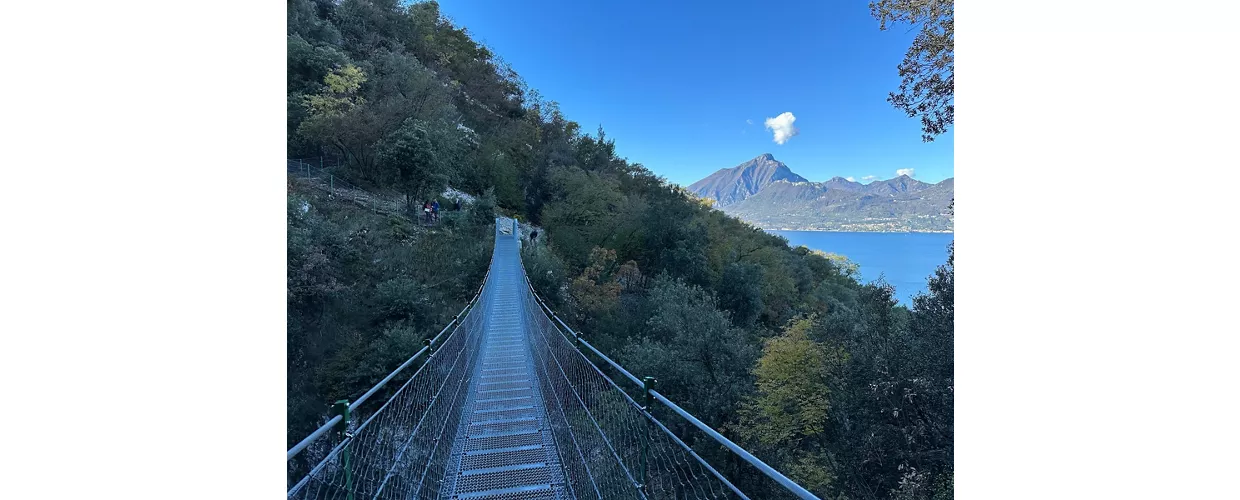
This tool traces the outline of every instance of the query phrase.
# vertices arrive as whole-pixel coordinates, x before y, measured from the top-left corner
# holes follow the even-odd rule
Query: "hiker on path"
[[[537,230],[532,230],[530,234],[530,241],[532,245],[537,243],[536,242],[536,241],[538,234]]]
[[[439,210],[440,206],[438,200],[434,200],[431,207],[433,219],[437,221],[439,218]]]

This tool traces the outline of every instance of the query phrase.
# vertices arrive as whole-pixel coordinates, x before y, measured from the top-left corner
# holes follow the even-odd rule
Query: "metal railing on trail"
[[[410,207],[402,195],[384,194],[361,188],[343,179],[335,173],[340,169],[341,165],[325,165],[325,160],[321,157],[316,158],[287,159],[287,174],[308,183],[312,187],[325,191],[335,198],[351,202],[377,213],[406,216],[416,215],[417,223],[432,224],[435,222],[426,220],[419,207]]]

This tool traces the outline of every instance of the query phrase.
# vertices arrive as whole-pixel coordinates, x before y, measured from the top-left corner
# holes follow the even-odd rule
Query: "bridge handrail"
[[[672,410],[716,441],[726,447],[799,498],[807,500],[820,500],[819,498],[785,476],[696,418],[654,389],[649,389],[650,395]],[[545,311],[570,333],[576,341],[604,360],[611,366],[639,387],[645,387],[642,381],[589,343],[563,321],[545,302],[536,292],[527,275],[526,280],[532,294]],[[693,454],[700,462],[735,491],[733,486],[699,456]]]
[[[482,282],[476,293],[461,311],[434,337],[430,340],[429,345],[424,346],[406,361],[355,401],[349,404],[349,410],[351,414],[374,394],[420,357],[429,351],[454,324],[458,324],[461,317],[465,315],[466,311],[475,304],[484,289],[491,270],[492,261]],[[286,461],[290,460],[341,422],[343,418],[341,415],[336,415],[287,451]]]
[[[624,391],[610,378],[594,365],[594,370],[623,395],[625,399],[635,406],[641,409],[642,414],[656,425],[676,443],[718,479],[734,493],[743,500],[749,500],[749,497],[742,492],[695,451]],[[630,373],[583,340],[555,314],[536,293],[527,275],[526,281],[532,295],[547,317],[553,318],[574,336],[570,339],[559,327],[555,327],[558,333],[567,340],[582,342],[596,354],[606,360],[612,366],[627,376],[632,377]],[[581,351],[576,351],[593,366]]]

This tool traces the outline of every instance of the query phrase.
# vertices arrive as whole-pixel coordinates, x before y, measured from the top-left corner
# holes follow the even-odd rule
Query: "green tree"
[[[427,121],[415,117],[409,119],[398,129],[382,141],[378,147],[378,178],[405,194],[407,202],[412,203],[417,199],[439,196],[451,181],[458,179],[458,172],[474,144],[473,135],[457,126],[441,121]]]
[[[577,268],[584,267],[593,249],[606,243],[605,239],[613,227],[610,222],[623,201],[616,182],[610,177],[572,167],[555,167],[551,174],[551,185],[546,189],[555,198],[544,203],[542,224],[556,235],[557,247],[566,252],[570,264]]]
[[[494,223],[496,204],[496,197],[493,189],[487,189],[482,195],[477,197],[470,209],[470,219],[475,226],[483,227]]]
[[[793,479],[813,491],[824,492],[833,479],[824,443],[830,423],[831,397],[830,385],[835,371],[848,357],[841,349],[829,349],[809,339],[812,319],[800,319],[791,323],[782,335],[767,340],[755,370],[757,392],[741,409],[738,430],[743,439],[778,459],[778,463],[791,472]]]
[[[827,423],[830,390],[827,383],[830,377],[830,366],[827,362],[825,350],[809,339],[810,320],[802,319],[791,324],[782,335],[767,340],[754,372],[756,377],[757,394],[753,401],[744,408],[742,421],[752,423],[752,431],[759,442],[769,446],[795,446],[803,439],[824,433]]]
[[[566,305],[562,291],[567,287],[567,276],[566,267],[560,258],[552,248],[550,244],[544,242],[534,245],[527,245],[522,247],[522,261],[528,276],[538,295],[548,302],[550,306],[557,308]],[[564,308],[561,313],[569,313],[571,309]]]
[[[762,293],[764,268],[754,263],[744,263],[738,262],[728,265],[724,270],[719,288],[720,307],[731,312],[733,324],[742,327],[751,327],[756,322],[764,308]]]
[[[380,146],[378,159],[381,177],[404,194],[409,208],[413,210],[415,201],[432,194],[436,195],[446,188],[450,173],[441,153],[436,149],[426,123],[416,120],[411,120],[405,126],[395,132]]]
[[[914,305],[911,326],[912,333],[919,359],[932,375],[950,385],[953,378],[954,358],[954,241],[949,247],[949,255],[947,263],[937,268],[934,274],[928,281],[928,293],[919,294],[913,298]]]
[[[291,34],[287,40],[287,74],[289,91],[294,92],[302,92],[318,90],[324,83],[324,78],[333,72],[333,69],[343,67],[348,64],[348,59],[343,53],[328,45],[314,45],[298,34]]]
[[[743,330],[733,327],[725,313],[717,308],[716,300],[704,289],[675,280],[664,275],[655,279],[647,298],[651,312],[646,323],[647,330],[639,342],[625,349],[621,357],[634,373],[654,376],[660,380],[660,391],[677,401],[684,401],[683,406],[708,424],[717,426],[731,420],[742,399],[752,390],[752,377],[748,370],[736,367],[751,367],[759,355],[757,347],[747,339]]]
[[[914,297],[914,305],[910,329],[911,369],[915,384],[912,391],[916,396],[908,399],[904,409],[920,417],[919,425],[926,431],[921,433],[905,432],[915,438],[918,445],[917,452],[907,464],[900,485],[892,498],[953,498],[954,417],[954,242],[949,248],[949,257],[946,264],[938,268],[928,281],[928,292]]]
[[[898,67],[901,83],[898,92],[889,93],[888,102],[911,117],[919,117],[922,123],[923,141],[929,142],[946,131],[954,122],[954,0],[880,0],[869,3],[872,16],[880,22],[880,31],[900,22],[921,28]]]

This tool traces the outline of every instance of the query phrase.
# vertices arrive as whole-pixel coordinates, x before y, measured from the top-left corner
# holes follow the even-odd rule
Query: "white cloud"
[[[852,182],[856,182],[855,178],[851,176],[847,177],[846,176],[846,180]]]
[[[907,168],[903,169],[899,169],[895,172],[897,176],[906,175],[913,177],[915,176],[915,168]]]
[[[796,118],[791,112],[785,112],[773,118],[767,118],[765,121],[765,127],[774,132],[774,142],[783,145],[792,137],[800,132],[792,125]]]
[[[867,176],[863,176],[862,179],[864,181],[869,181],[877,178],[877,176],[873,175],[865,175]]]
[[[746,119],[746,123],[749,125],[753,125],[753,121],[750,119]]]

